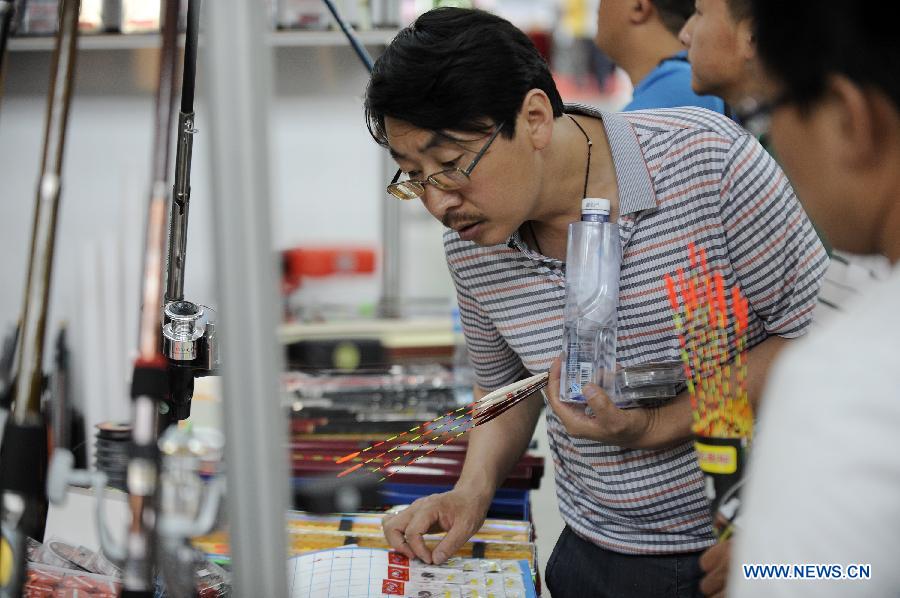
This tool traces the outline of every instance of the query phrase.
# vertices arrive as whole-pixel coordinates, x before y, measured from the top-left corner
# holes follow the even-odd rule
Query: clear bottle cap
[[[610,215],[611,203],[609,199],[601,198],[585,198],[582,200],[581,209],[582,215]]]

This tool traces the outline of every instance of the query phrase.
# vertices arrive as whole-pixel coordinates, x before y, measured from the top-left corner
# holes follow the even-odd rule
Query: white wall
[[[128,417],[127,380],[136,339],[140,262],[149,179],[155,66],[153,51],[91,50],[79,53],[78,77],[69,120],[48,333],[55,334],[61,320],[69,321],[76,398],[91,396],[98,405],[91,420]],[[275,49],[276,80],[270,117],[273,221],[273,249],[314,242],[380,246],[380,210],[387,167],[385,153],[370,139],[363,120],[362,99],[367,73],[349,48],[340,47]],[[49,52],[11,51],[7,58],[7,79],[0,109],[0,271],[4,283],[0,292],[0,328],[17,320],[21,309],[42,140],[49,73]],[[195,138],[185,291],[189,299],[215,305],[211,223],[210,170],[205,118],[206,112],[201,79],[198,84],[197,127],[201,133]],[[404,205],[403,295],[407,297],[449,297],[452,289],[441,252],[439,223],[432,222],[419,204]],[[311,281],[300,293],[350,295],[353,302],[375,302],[380,290],[379,274],[338,284]]]

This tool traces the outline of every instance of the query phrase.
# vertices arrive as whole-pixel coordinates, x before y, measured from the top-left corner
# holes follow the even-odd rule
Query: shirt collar
[[[521,235],[520,230],[515,230],[507,241],[507,247],[518,250],[527,258],[540,262],[547,262],[553,264],[557,264],[561,263],[559,260],[542,254],[534,250],[527,245]]]
[[[616,174],[619,198],[619,215],[624,216],[634,214],[641,211],[657,208],[658,204],[654,188],[639,141],[630,123],[621,115],[578,104],[566,104],[566,112],[595,117],[599,117],[603,123],[612,153],[612,158]]]
[[[637,136],[629,122],[619,114],[603,111],[583,104],[566,104],[565,112],[600,118],[604,126],[611,150],[616,175],[619,198],[619,217],[629,217],[628,220],[633,220],[632,216],[641,211],[656,209],[658,205],[656,195]],[[507,241],[507,246],[512,249],[518,249],[529,257],[546,260],[552,260],[529,249],[517,229]]]
[[[677,67],[673,67],[672,63],[684,62],[686,67],[688,62],[687,55],[687,51],[683,50],[661,60],[649,73],[645,75],[643,79],[634,86],[633,96],[638,96],[644,90],[650,86],[666,73]]]

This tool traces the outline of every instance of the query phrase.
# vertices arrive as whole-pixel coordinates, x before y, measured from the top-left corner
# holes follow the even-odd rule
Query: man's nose
[[[691,32],[695,16],[691,15],[684,25],[679,33],[679,39],[685,47],[689,47],[691,42]]]
[[[442,220],[445,215],[448,211],[461,205],[462,200],[458,190],[444,191],[431,184],[425,185],[424,193],[421,199],[427,210],[438,220]]]

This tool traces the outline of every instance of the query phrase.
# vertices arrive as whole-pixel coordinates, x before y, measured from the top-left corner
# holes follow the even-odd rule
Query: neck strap
[[[587,158],[583,192],[582,197],[586,199],[587,195],[588,183],[590,171],[591,157],[592,145],[592,141],[582,126],[572,116],[567,114],[570,119],[583,134],[587,142]]]

